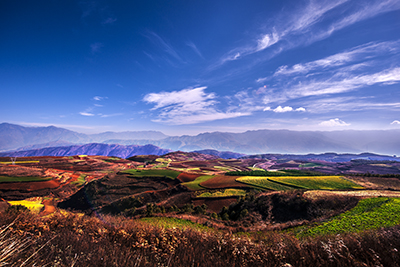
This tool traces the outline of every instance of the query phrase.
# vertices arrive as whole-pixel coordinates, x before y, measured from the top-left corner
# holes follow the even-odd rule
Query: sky
[[[130,131],[157,130],[169,135],[193,135],[204,132],[241,132],[260,129],[319,130],[363,130],[400,129],[400,0],[313,0],[227,1],[191,0],[118,1],[0,0],[0,121],[28,126],[57,126],[85,133],[95,133],[107,131]]]

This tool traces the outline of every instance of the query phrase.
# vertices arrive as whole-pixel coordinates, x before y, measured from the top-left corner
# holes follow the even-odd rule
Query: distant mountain
[[[163,155],[171,152],[171,150],[163,149],[153,145],[146,145],[142,146],[138,145],[129,145],[129,146],[113,144],[111,145],[108,144],[90,143],[91,144],[56,147],[51,147],[24,151],[10,152],[0,153],[0,157],[4,157],[8,156],[12,157],[43,156],[62,156],[85,155],[94,155],[113,156],[122,158],[126,158],[131,157],[137,155]]]
[[[345,153],[347,154],[329,153],[324,153],[322,154],[308,154],[304,155],[286,154],[266,154],[250,155],[241,157],[241,159],[259,158],[263,159],[276,160],[283,160],[316,161],[337,162],[335,163],[342,162],[348,162],[354,160],[360,160],[383,161],[400,161],[400,157],[380,155],[371,153],[351,154]]]
[[[191,151],[197,153],[211,155],[219,157],[217,158],[228,159],[237,159],[248,155],[242,153],[238,153],[226,151],[220,151],[208,149],[205,150]]]
[[[34,146],[31,148],[40,148],[49,147],[49,144],[56,142],[60,143],[57,146],[68,144],[79,144],[92,143],[96,142],[100,143],[110,139],[144,139],[157,140],[169,137],[161,132],[153,131],[137,131],[115,132],[106,132],[98,134],[85,134],[79,133],[65,129],[52,126],[46,127],[25,127],[13,124],[5,123],[0,123],[0,151],[15,150],[26,150],[30,146]]]
[[[87,139],[87,135],[78,133],[65,129],[52,126],[46,127],[25,127],[17,125],[6,123],[2,123],[0,126],[0,151],[15,149],[26,146],[40,144],[62,140],[63,141],[74,143],[84,143]]]
[[[279,153],[284,154],[301,154],[333,152],[338,153],[358,153],[367,152],[392,155],[400,154],[400,130],[362,131],[301,131],[279,130],[259,130],[240,133],[215,132],[199,134],[195,136],[167,136],[160,132],[150,131],[123,132],[119,133],[111,132],[90,135],[82,134],[53,126],[47,127],[24,127],[3,122],[0,126],[0,151],[10,150],[33,145],[37,148],[50,142],[68,142],[76,144],[95,143],[130,145],[141,145],[152,144],[161,148],[177,151],[197,151],[206,150],[229,151],[236,153],[251,154]]]

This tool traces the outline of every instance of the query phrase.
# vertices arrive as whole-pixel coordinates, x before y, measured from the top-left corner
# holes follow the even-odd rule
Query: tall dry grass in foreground
[[[17,213],[5,213],[0,215],[0,226],[9,228],[3,232],[8,234],[0,239],[0,253],[8,258],[1,258],[0,266],[67,266],[285,266],[364,266],[399,266],[400,258],[400,226],[366,233],[312,238],[301,240],[287,234],[272,232],[254,234],[250,237],[219,231],[199,231],[192,229],[166,229],[119,217],[106,217],[102,219],[71,213],[59,213],[42,219],[27,212]],[[19,248],[9,250],[11,243],[17,241]]]

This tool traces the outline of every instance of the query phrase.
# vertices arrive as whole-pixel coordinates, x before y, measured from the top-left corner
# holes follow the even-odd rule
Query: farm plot
[[[200,183],[200,187],[201,186],[208,189],[215,189],[234,188],[255,188],[251,185],[249,185],[237,182],[236,179],[237,177],[234,176],[216,175],[210,179],[206,181]]]
[[[42,199],[40,198],[36,199],[30,199],[15,201],[8,201],[9,204],[13,206],[14,205],[20,205],[24,206],[33,212],[38,213],[44,206],[42,203]]]
[[[7,183],[26,182],[35,182],[48,181],[52,179],[52,177],[48,177],[26,176],[20,177],[4,176],[0,176],[0,183]]]
[[[268,177],[268,180],[286,185],[304,189],[317,189],[328,190],[349,189],[363,189],[365,188],[355,183],[345,179],[339,176],[308,176],[298,177],[284,176],[282,177]]]
[[[133,169],[129,169],[121,172],[122,173],[130,174],[134,177],[166,177],[171,179],[175,179],[179,176],[180,172],[172,170],[164,169],[159,169],[141,170]]]
[[[301,233],[298,235],[318,235],[335,234],[347,232],[360,232],[365,230],[382,228],[383,227],[391,227],[400,224],[400,198],[386,198],[380,197],[378,198],[370,198],[361,200],[356,207],[344,213],[339,215],[332,220],[321,225],[316,226]]]
[[[214,177],[215,176],[209,175],[205,175],[197,177],[194,181],[182,183],[182,185],[184,185],[191,190],[195,191],[198,190],[202,190],[205,188],[201,186],[200,187],[200,182],[201,183],[210,179]]]
[[[204,192],[197,196],[199,198],[205,198],[203,197],[212,198],[231,197],[234,196],[244,196],[246,195],[246,191],[241,189],[224,189],[226,190],[211,192]]]
[[[235,180],[239,182],[263,188],[269,190],[279,191],[290,190],[294,189],[294,187],[277,183],[268,179],[267,177],[247,176],[243,176],[245,177],[240,177]]]

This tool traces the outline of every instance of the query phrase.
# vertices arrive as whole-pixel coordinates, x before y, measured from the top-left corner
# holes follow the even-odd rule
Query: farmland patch
[[[326,190],[349,189],[364,189],[363,187],[355,183],[340,177],[341,176],[301,176],[297,177],[287,176],[281,177],[269,177],[268,179],[275,182],[280,183],[284,185],[293,186],[300,188],[307,189],[320,189]]]
[[[246,191],[241,189],[233,189],[229,188],[229,189],[222,190],[211,192],[206,192],[202,193],[197,196],[199,198],[203,197],[212,198],[230,197],[235,196],[244,196],[246,195]]]
[[[286,185],[281,184],[270,180],[266,177],[248,176],[243,176],[245,177],[240,177],[236,179],[236,181],[255,186],[264,188],[265,189],[279,191],[290,190],[294,189],[294,187]]]
[[[335,234],[347,232],[358,232],[371,229],[375,229],[394,226],[400,223],[400,198],[383,198],[370,198],[361,200],[356,207],[336,217],[330,221],[318,226],[309,229],[300,235],[318,235]]]
[[[132,175],[134,177],[166,177],[171,179],[175,179],[179,176],[180,172],[174,170],[160,169],[139,170],[136,169],[130,169],[120,172],[123,173],[124,173]]]

